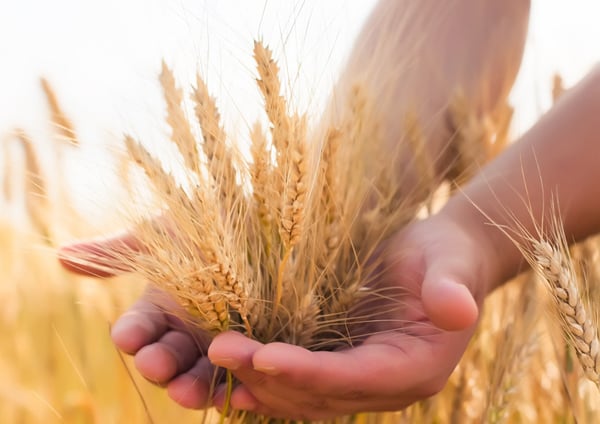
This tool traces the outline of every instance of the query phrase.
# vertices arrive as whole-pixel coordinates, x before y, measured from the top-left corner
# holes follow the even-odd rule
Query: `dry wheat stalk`
[[[307,191],[307,156],[304,151],[306,140],[306,125],[305,118],[296,115],[292,116],[288,114],[286,102],[280,91],[279,69],[272,57],[272,52],[259,42],[254,43],[254,54],[259,75],[257,82],[265,102],[265,110],[271,124],[271,139],[276,153],[277,171],[273,174],[276,178],[276,192],[282,193],[277,215],[278,232],[283,245],[283,253],[278,268],[273,301],[272,320],[276,317],[281,304],[283,292],[291,288],[284,286],[284,276],[294,248],[298,241],[302,232],[305,212],[305,199]]]

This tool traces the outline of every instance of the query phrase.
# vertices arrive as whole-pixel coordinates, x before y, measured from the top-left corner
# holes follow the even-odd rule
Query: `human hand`
[[[212,337],[193,323],[194,319],[165,292],[150,285],[137,301],[124,312],[111,328],[111,336],[117,348],[126,354],[134,356],[135,366],[142,376],[154,384],[165,387],[170,397],[182,406],[193,410],[209,406],[209,395],[216,370],[205,355]],[[74,273],[91,277],[104,278],[131,271],[122,259],[130,252],[144,249],[131,234],[126,233],[122,235],[96,241],[92,240],[62,247],[59,252],[59,260],[66,269]]]
[[[398,410],[440,391],[461,357],[474,330],[479,308],[491,282],[484,246],[462,227],[442,214],[411,225],[389,242],[385,259],[386,271],[383,278],[383,286],[401,286],[402,290],[392,299],[380,300],[382,309],[389,302],[402,305],[391,318],[370,324],[370,335],[358,347],[332,352],[312,352],[300,347],[278,343],[263,344],[232,332],[220,334],[212,342],[208,354],[212,363],[230,369],[242,384],[235,388],[231,398],[232,408],[249,410],[271,416],[301,419],[322,419],[364,411]],[[223,398],[216,396],[215,403],[222,406]]]
[[[152,291],[147,293],[114,324],[112,335],[118,349],[134,355],[137,368],[144,377],[167,388],[169,395],[185,408],[201,408],[213,404],[223,407],[225,390],[217,388],[213,399],[208,399],[215,365],[230,369],[241,383],[233,390],[231,407],[278,417],[321,419],[362,411],[397,410],[440,391],[461,356],[473,332],[478,310],[488,289],[490,272],[483,243],[465,228],[442,214],[412,224],[391,240],[385,250],[385,271],[380,286],[403,288],[395,294],[378,300],[384,310],[392,303],[401,304],[389,319],[368,323],[361,329],[370,335],[357,347],[333,352],[312,352],[297,346],[275,343],[263,344],[232,331],[216,336],[206,353],[207,338],[164,312],[166,306],[171,310],[177,306],[164,304],[165,298]],[[74,252],[102,252],[102,244],[86,243],[62,249],[72,257]],[[95,265],[84,266],[77,264],[77,272],[91,274]],[[103,241],[131,246],[131,239]],[[68,267],[74,268],[68,260],[62,261]],[[94,258],[101,265],[101,254]]]

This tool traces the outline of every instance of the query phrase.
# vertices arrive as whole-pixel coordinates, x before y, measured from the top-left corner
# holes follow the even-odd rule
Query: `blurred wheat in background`
[[[146,281],[172,294],[186,311],[185,320],[214,334],[232,328],[264,342],[280,340],[318,351],[353,345],[380,328],[372,323],[386,321],[388,314],[401,306],[401,293],[375,285],[381,264],[372,258],[381,241],[411,220],[433,211],[450,191],[467,180],[479,165],[494,157],[509,141],[512,109],[506,104],[493,116],[477,117],[458,91],[449,109],[454,157],[451,183],[436,181],[423,150],[424,141],[418,121],[406,116],[406,135],[392,162],[408,152],[422,178],[407,196],[398,196],[399,184],[386,166],[370,167],[364,164],[381,162],[388,152],[379,151],[377,119],[367,90],[358,83],[351,87],[341,125],[313,128],[305,116],[292,110],[280,87],[279,69],[270,50],[261,42],[254,43],[258,89],[262,93],[268,128],[255,124],[245,140],[230,140],[219,115],[217,103],[199,75],[191,92],[181,89],[166,63],[160,75],[172,145],[178,150],[179,172],[174,172],[142,143],[128,134],[115,168],[124,186],[120,201],[150,197],[155,208],[130,207],[128,221],[89,222],[74,206],[60,172],[66,149],[79,149],[82,143],[47,80],[41,83],[50,110],[52,161],[40,161],[37,145],[23,129],[3,133],[3,208],[26,212],[4,215],[0,224],[0,294],[2,298],[0,357],[0,421],[20,423],[200,422],[204,414],[209,423],[219,418],[216,412],[183,411],[168,400],[165,394],[130,372],[131,362],[119,355],[108,338],[110,323],[136,298]],[[535,235],[512,233],[536,272],[523,275],[490,295],[476,336],[445,389],[436,396],[397,413],[361,414],[334,422],[377,423],[563,422],[594,423],[600,419],[598,389],[600,361],[594,284],[599,274],[598,241],[591,239],[569,249],[558,226]],[[102,233],[133,222],[137,238],[148,248],[140,252],[121,250],[113,252],[136,273],[106,281],[77,278],[60,269],[53,250],[61,241]],[[234,423],[263,419],[235,413],[227,418]],[[236,146],[242,142],[250,145],[250,159],[245,158]],[[141,169],[147,178],[132,183],[133,175]],[[399,298],[382,309],[380,300]],[[553,92],[560,96],[561,84],[556,80]]]

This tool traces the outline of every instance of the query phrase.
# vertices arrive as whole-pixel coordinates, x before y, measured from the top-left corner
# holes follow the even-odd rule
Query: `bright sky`
[[[218,101],[229,128],[244,132],[248,122],[253,122],[260,110],[260,101],[254,82],[254,65],[251,57],[252,41],[259,36],[272,48],[292,81],[290,89],[301,107],[317,112],[362,22],[376,1],[372,0],[285,1],[269,0],[52,0],[0,1],[0,136],[15,126],[24,127],[38,140],[48,139],[47,112],[38,81],[42,75],[49,79],[86,145],[83,157],[69,171],[91,187],[102,183],[92,176],[102,169],[101,153],[108,141],[114,146],[125,130],[146,139],[161,139],[163,106],[156,78],[162,57],[172,65],[180,79],[190,85],[194,71],[200,70]],[[568,84],[575,83],[600,57],[596,44],[600,38],[600,3],[596,0],[533,0],[529,41],[521,74],[513,95],[517,110],[516,123],[519,130],[526,129],[549,103],[551,75],[558,71]]]

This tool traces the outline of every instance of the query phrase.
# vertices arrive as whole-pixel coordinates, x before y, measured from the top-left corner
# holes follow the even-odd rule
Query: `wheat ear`
[[[16,130],[15,135],[24,149],[26,174],[25,183],[25,202],[27,211],[32,223],[38,232],[49,242],[50,240],[51,228],[48,219],[48,191],[42,173],[39,159],[35,148],[30,137],[22,130]]]
[[[307,169],[305,149],[306,137],[306,121],[304,117],[287,115],[287,103],[281,93],[281,86],[279,78],[279,69],[272,57],[272,52],[260,42],[254,42],[254,55],[259,75],[257,83],[265,101],[265,110],[272,125],[271,132],[273,145],[276,151],[278,183],[275,185],[282,190],[279,218],[279,234],[283,247],[283,252],[278,271],[273,300],[272,319],[276,317],[281,303],[286,267],[291,257],[294,247],[299,240],[302,233],[305,211],[305,201],[307,190]]]
[[[268,142],[260,124],[257,121],[252,128],[250,133],[251,145],[250,149],[253,161],[250,167],[250,173],[255,212],[258,219],[259,229],[262,239],[261,241],[266,257],[270,256],[274,241],[275,242],[273,234],[274,225],[273,221],[277,211],[277,202],[273,200],[277,197],[271,184],[274,170],[271,161],[271,152],[269,148]]]
[[[221,189],[220,195],[224,202],[224,206],[228,211],[235,205],[239,206],[243,195],[241,189],[236,181],[236,169],[233,152],[226,144],[226,134],[220,123],[220,115],[214,98],[210,96],[205,83],[201,77],[197,74],[196,83],[196,87],[193,91],[192,98],[195,103],[195,111],[196,117],[200,125],[203,137],[202,147],[208,162],[208,168],[216,183]]]
[[[588,379],[598,385],[600,384],[600,342],[598,338],[598,330],[586,308],[580,295],[575,271],[565,243],[561,241],[532,240],[533,255],[535,262],[533,266],[541,277],[547,282],[558,311],[564,333],[568,340],[573,344],[580,362]]]
[[[54,91],[48,80],[42,78],[40,82],[50,109],[52,122],[56,127],[60,136],[71,144],[78,146],[79,144],[78,138],[74,128],[74,125],[61,108],[60,104]]]
[[[150,254],[143,254],[133,259],[133,266],[143,272],[147,272],[150,279],[170,291],[190,313],[201,318],[207,328],[214,331],[222,331],[229,328],[229,306],[237,311],[246,325],[246,329],[250,332],[250,328],[247,322],[247,285],[243,282],[226,252],[226,248],[232,248],[228,241],[214,201],[209,200],[201,189],[195,190],[192,200],[176,182],[173,177],[165,172],[159,162],[140,144],[127,135],[125,142],[130,155],[144,171],[166,203],[168,210],[165,216],[175,228],[178,240],[173,240],[173,232],[163,225],[143,223],[138,229],[139,238],[149,246]]]
[[[166,119],[168,124],[172,130],[171,138],[179,150],[183,157],[185,165],[191,170],[197,173],[200,171],[200,163],[198,153],[198,147],[188,121],[185,116],[182,106],[182,91],[177,86],[172,72],[163,60],[162,67],[162,71],[160,75],[160,81],[167,104],[167,115]]]
[[[2,182],[3,186],[3,196],[5,201],[9,202],[13,199],[13,179],[14,167],[12,159],[12,154],[9,143],[8,144],[9,137],[6,137],[6,139],[3,138],[2,142],[3,148],[3,178]]]

